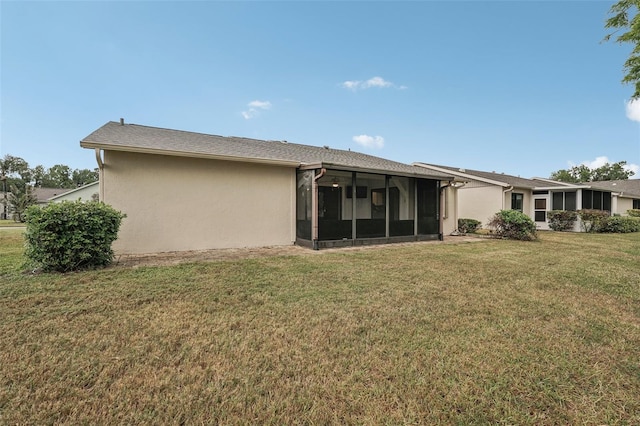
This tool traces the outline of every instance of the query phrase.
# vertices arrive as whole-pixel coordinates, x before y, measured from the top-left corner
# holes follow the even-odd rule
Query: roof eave
[[[442,181],[447,181],[454,180],[454,176],[438,176],[419,173],[413,173],[387,169],[380,169],[366,168],[333,163],[323,162],[321,163],[304,163],[300,165],[300,170],[307,170],[324,168],[342,171],[351,171],[374,174],[381,174],[397,176],[430,179]]]
[[[175,156],[179,157],[196,158],[238,162],[263,164],[279,166],[296,168],[300,166],[300,162],[296,161],[260,158],[254,158],[203,153],[199,152],[193,152],[155,149],[151,148],[124,146],[117,146],[84,140],[80,142],[82,148],[99,149],[106,151],[113,151],[160,155]]]

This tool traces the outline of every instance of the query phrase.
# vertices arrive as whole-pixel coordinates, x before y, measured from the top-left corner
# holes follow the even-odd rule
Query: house
[[[96,181],[79,187],[62,193],[49,198],[48,201],[51,202],[74,201],[80,200],[83,201],[91,201],[98,198],[99,188],[99,182]]]
[[[441,239],[446,229],[455,229],[455,224],[441,215],[441,189],[453,179],[451,175],[356,152],[277,141],[267,141],[236,137],[227,137],[125,123],[121,121],[107,123],[80,141],[81,147],[95,150],[100,175],[99,191],[101,200],[126,214],[114,250],[119,253],[140,253],[297,244],[315,249],[366,244]]]
[[[617,180],[607,181],[589,182],[588,184],[593,188],[607,191],[611,191],[614,196],[612,200],[612,210],[614,214],[626,215],[628,210],[633,209],[640,209],[640,179],[628,179],[626,180]]]
[[[50,198],[55,197],[70,190],[61,188],[48,188],[36,187],[32,189],[33,193],[37,200],[37,204],[42,206],[48,204]]]
[[[638,203],[640,192],[636,184],[625,183],[625,181],[591,182],[575,184],[562,182],[541,178],[528,179],[502,173],[489,172],[423,163],[414,163],[414,165],[436,172],[454,174],[455,180],[463,183],[451,186],[450,191],[455,191],[455,195],[451,195],[456,201],[456,211],[452,214],[458,218],[467,218],[479,220],[482,224],[486,224],[494,214],[501,210],[518,210],[528,215],[536,224],[538,229],[549,230],[548,212],[552,210],[571,210],[592,209],[608,211],[612,214],[626,215],[626,211]],[[576,222],[574,230],[580,231],[580,224]]]

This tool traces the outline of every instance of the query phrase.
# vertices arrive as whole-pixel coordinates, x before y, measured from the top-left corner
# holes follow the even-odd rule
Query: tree
[[[37,198],[33,192],[32,188],[28,185],[21,189],[15,185],[11,185],[11,193],[9,194],[8,201],[13,211],[13,219],[17,222],[24,222],[24,213],[28,207],[37,203]]]
[[[75,169],[72,174],[72,180],[75,187],[79,187],[96,181],[99,179],[99,174],[98,169],[91,170],[87,169]]]
[[[75,186],[71,177],[72,173],[70,167],[62,164],[57,164],[48,169],[47,173],[43,177],[42,187],[53,188],[74,188]]]
[[[8,197],[8,189],[14,186],[20,188],[24,188],[25,186],[22,176],[28,173],[29,168],[27,162],[22,158],[13,156],[6,154],[0,161],[0,181],[2,181],[2,206],[3,204],[1,218],[6,219],[7,215],[9,202]]]
[[[563,169],[552,173],[550,179],[563,182],[572,183],[615,180],[624,180],[634,175],[634,172],[630,170],[625,170],[626,161],[621,161],[613,164],[607,163],[600,167],[592,169],[585,165],[574,166],[570,169]]]
[[[640,9],[640,0],[620,0],[610,8],[609,14],[611,15],[606,21],[605,28],[616,30],[605,36],[604,41],[610,40],[612,36],[620,31],[625,31],[614,39],[619,43],[630,43],[634,46],[628,58],[624,65],[625,75],[621,81],[626,84],[634,84],[635,88],[631,99],[640,99],[640,14],[637,13]]]

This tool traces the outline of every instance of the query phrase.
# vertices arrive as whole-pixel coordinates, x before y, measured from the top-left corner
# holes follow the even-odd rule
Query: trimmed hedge
[[[627,210],[627,214],[632,217],[640,217],[640,209],[629,209],[631,210]]]
[[[604,220],[600,222],[598,227],[597,232],[604,233],[625,233],[640,232],[640,217],[627,217],[615,216],[613,217],[609,217]]]
[[[591,209],[585,209],[577,211],[581,221],[581,226],[584,232],[599,232],[602,223],[610,217],[608,211]]]
[[[537,231],[536,226],[532,219],[525,214],[516,210],[502,210],[493,216],[488,224],[489,227],[494,229],[494,235],[501,238],[529,241],[537,239]]]
[[[475,232],[481,225],[481,222],[475,219],[461,218],[462,219],[458,219],[458,232],[465,233],[471,233]]]
[[[26,211],[26,247],[25,254],[30,265],[46,271],[64,272],[102,267],[111,263],[113,259],[112,243],[117,237],[121,222],[126,215],[101,202],[64,201],[60,203],[51,203],[44,207],[32,206]]]
[[[555,210],[548,212],[547,216],[550,228],[555,231],[563,231],[572,230],[576,221],[578,217],[578,213],[576,211]]]

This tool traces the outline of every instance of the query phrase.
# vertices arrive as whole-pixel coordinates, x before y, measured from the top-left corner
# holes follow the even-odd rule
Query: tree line
[[[569,169],[562,169],[554,172],[550,175],[550,179],[568,183],[576,183],[602,181],[619,180],[624,180],[628,179],[634,175],[633,171],[625,169],[627,161],[621,161],[613,164],[607,163],[600,167],[592,169],[585,165],[574,166]]]
[[[68,165],[58,164],[49,168],[39,165],[31,168],[25,159],[7,154],[0,161],[0,200],[0,218],[6,219],[12,216],[19,221],[23,220],[22,214],[28,206],[34,204],[38,201],[32,188],[46,188],[73,189],[99,180],[98,169],[71,169]]]
[[[39,165],[31,168],[26,160],[22,158],[10,155],[5,155],[0,161],[0,179],[5,180],[8,189],[13,185],[20,189],[24,189],[27,185],[32,187],[72,189],[81,186],[94,182],[98,180],[98,169],[71,169],[68,165],[58,164],[49,168]]]

